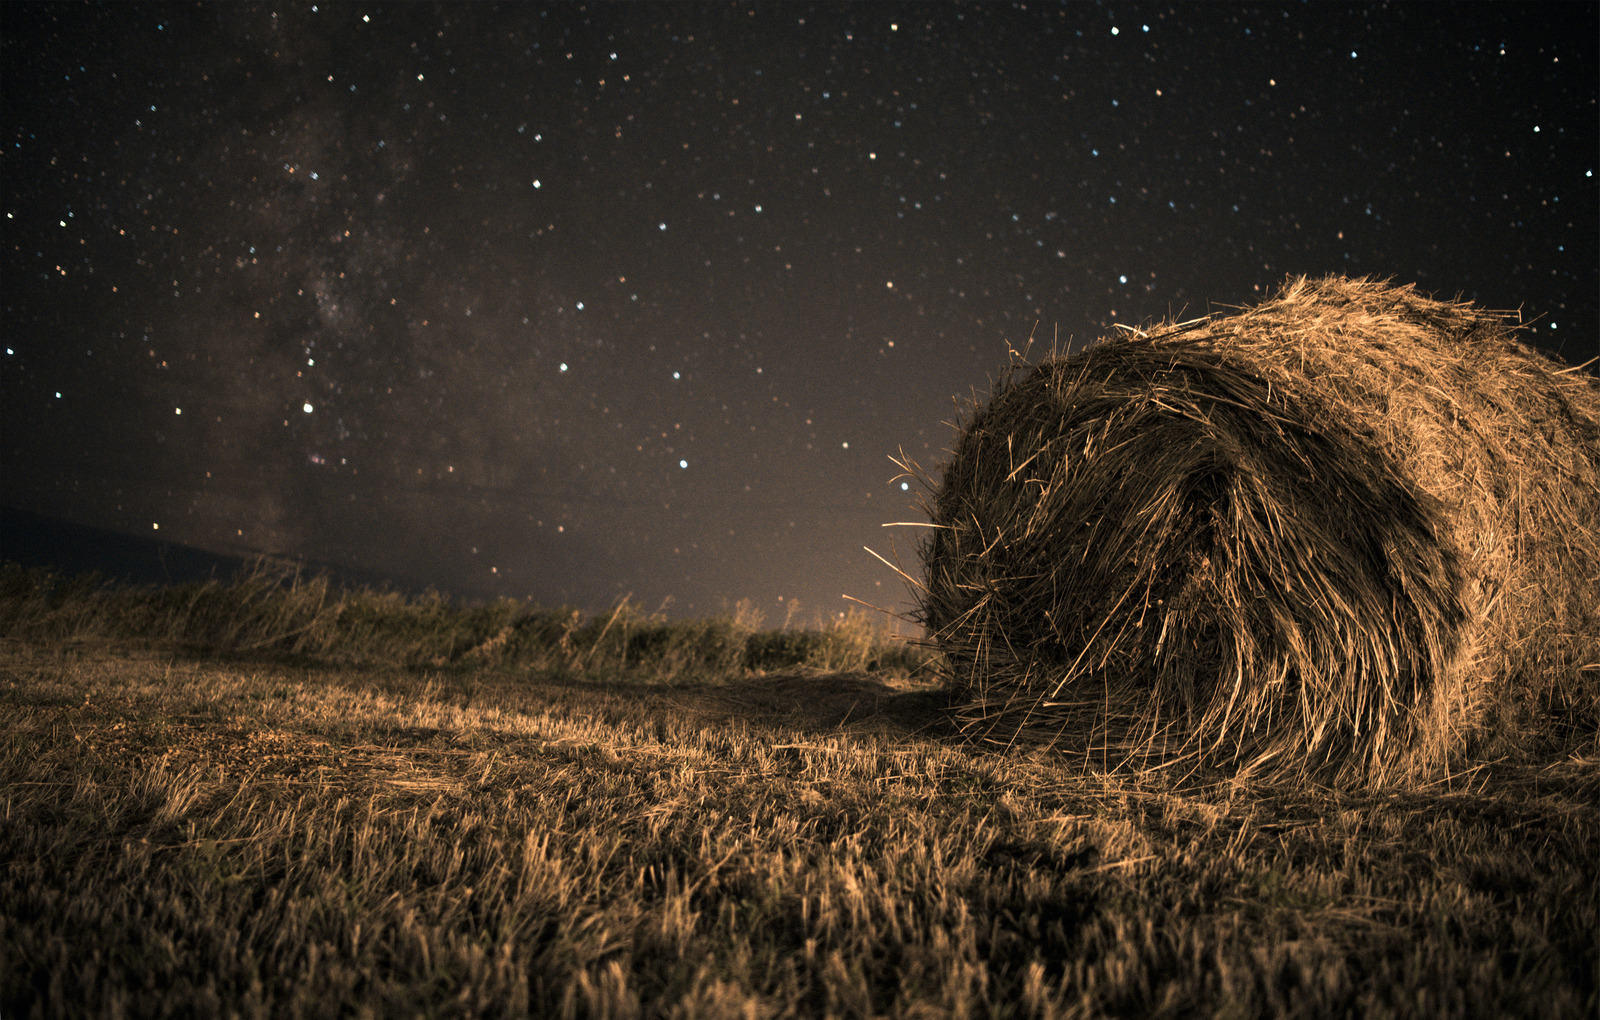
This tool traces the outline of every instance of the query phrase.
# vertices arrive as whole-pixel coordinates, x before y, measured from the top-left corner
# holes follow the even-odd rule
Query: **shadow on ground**
[[[740,719],[765,726],[817,731],[824,730],[861,734],[946,736],[956,732],[948,714],[949,697],[942,689],[882,678],[866,672],[852,671],[834,673],[790,673],[761,676],[713,687],[676,689],[657,696],[680,713],[708,720]]]
[[[291,656],[254,654],[222,655],[183,642],[92,639],[47,645],[18,641],[0,642],[0,677],[8,667],[45,668],[52,673],[105,661],[187,663],[225,675],[243,675],[270,685],[276,682],[327,684],[407,699],[417,698],[462,708],[496,708],[516,712],[548,710],[605,717],[613,721],[670,716],[707,726],[741,722],[758,728],[938,739],[961,736],[950,716],[949,693],[933,684],[887,673],[799,670],[705,682],[647,681],[572,675],[536,676],[508,671],[328,664]]]

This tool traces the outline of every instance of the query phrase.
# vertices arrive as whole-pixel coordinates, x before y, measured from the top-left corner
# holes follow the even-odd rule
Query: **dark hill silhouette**
[[[110,583],[138,586],[154,586],[216,580],[226,582],[255,565],[256,557],[220,554],[177,543],[90,526],[13,507],[0,507],[0,561],[16,562],[27,568],[49,568],[68,578],[97,571]],[[324,575],[339,585],[366,586],[418,594],[429,586],[409,579],[394,578],[279,556],[275,559],[300,563],[308,576]]]

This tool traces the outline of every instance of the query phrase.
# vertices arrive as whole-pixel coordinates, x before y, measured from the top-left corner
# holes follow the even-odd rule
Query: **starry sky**
[[[747,598],[774,622],[848,609],[841,595],[904,610],[906,585],[863,546],[916,566],[913,548],[918,490],[889,459],[900,450],[931,470],[951,442],[956,398],[984,392],[1013,349],[1075,348],[1121,324],[1259,301],[1290,273],[1373,275],[1537,317],[1533,339],[1575,364],[1596,355],[1599,277],[1597,5],[823,4],[5,4],[3,18],[3,502],[11,507],[220,552],[285,554],[473,598],[507,595],[601,611],[621,598],[678,617],[716,614]]]

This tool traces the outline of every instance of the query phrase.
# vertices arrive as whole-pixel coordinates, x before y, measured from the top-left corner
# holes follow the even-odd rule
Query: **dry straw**
[[[1520,319],[1369,280],[1293,278],[1267,302],[1234,314],[1123,332],[1071,356],[1015,366],[964,424],[932,497],[919,611],[961,697],[967,730],[989,739],[1048,738],[1061,747],[1144,764],[1190,762],[1274,778],[1304,777],[1375,783],[1408,778],[1562,723],[1593,731],[1600,678],[1600,387],[1592,376],[1549,359],[1519,341]]]

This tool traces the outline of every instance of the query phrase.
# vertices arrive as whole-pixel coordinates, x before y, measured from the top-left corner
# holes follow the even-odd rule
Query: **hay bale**
[[[1594,728],[1600,646],[1600,385],[1519,342],[1517,318],[1367,280],[1296,278],[1265,303],[1234,314],[1125,332],[1068,357],[1015,367],[963,426],[931,500],[919,613],[963,702],[962,725],[992,740],[1046,736],[1065,748],[1154,762],[1188,760],[1271,777],[1303,776],[1377,782],[1414,775],[1451,760],[1531,706],[1576,716],[1581,727]]]

